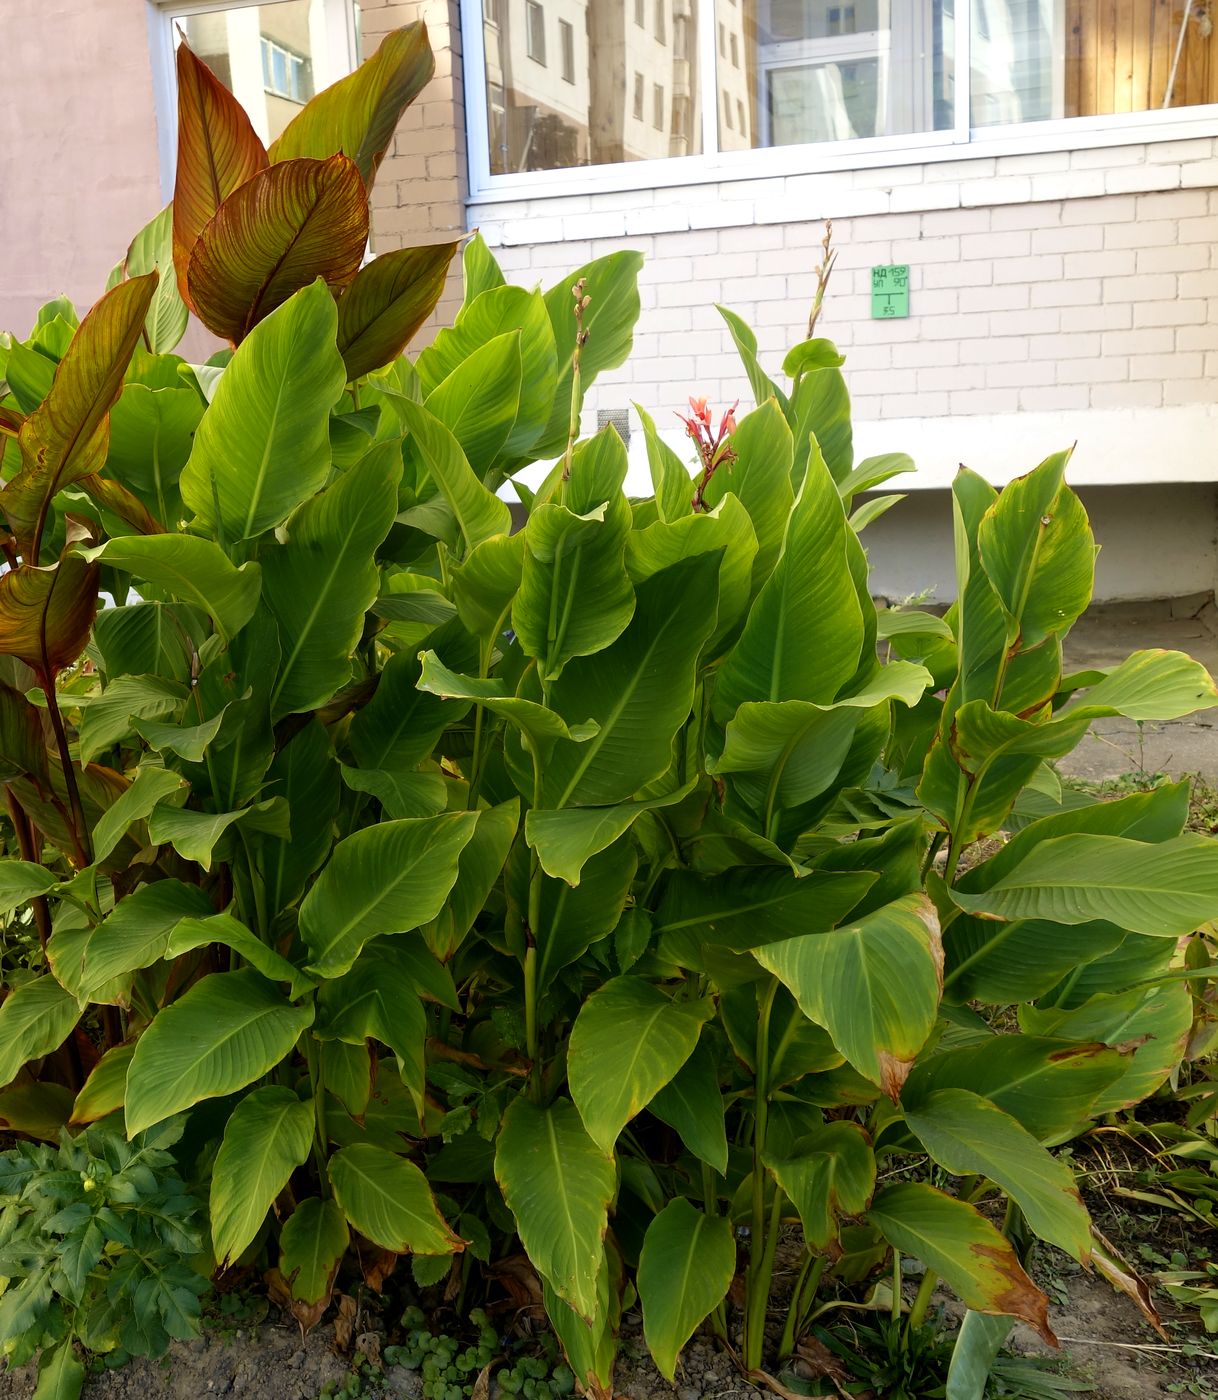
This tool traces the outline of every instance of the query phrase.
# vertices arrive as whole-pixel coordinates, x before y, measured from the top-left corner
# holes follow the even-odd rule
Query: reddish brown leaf
[[[368,234],[367,196],[356,166],[346,156],[336,155],[326,160],[301,159],[274,165],[250,180],[226,201],[200,236],[190,260],[188,279],[192,305],[203,322],[217,334],[238,344],[254,325],[294,294],[320,277],[333,287],[344,287],[355,277],[364,255]]]
[[[1131,1298],[1155,1332],[1165,1341],[1169,1340],[1154,1302],[1149,1285],[1119,1254],[1103,1234],[1092,1226],[1092,1260],[1098,1272],[1111,1283],[1114,1288]]]
[[[19,438],[23,463],[21,471],[7,486],[0,501],[27,562],[36,564],[36,549],[52,499],[62,488],[100,470],[106,458],[109,439],[109,411],[122,390],[123,377],[142,330],[148,307],[159,280],[155,272],[118,284],[95,304],[75,333],[57,369],[48,395],[20,427]]]
[[[86,645],[98,604],[100,565],[88,563],[67,549],[56,564],[45,568],[24,564],[0,576],[0,655],[15,655],[33,668],[46,683],[64,667],[74,661]],[[79,532],[69,529],[69,547],[79,536]]]
[[[354,160],[366,185],[370,189],[401,116],[434,73],[434,61],[424,23],[416,22],[386,35],[375,55],[354,72],[311,99],[270,148],[270,160],[278,162],[300,157],[325,158],[341,151]]]
[[[330,1294],[315,1302],[302,1302],[294,1298],[289,1283],[276,1267],[266,1271],[264,1278],[271,1301],[284,1312],[294,1317],[300,1328],[302,1338],[319,1322],[329,1305]]]
[[[135,495],[119,482],[109,478],[94,475],[81,479],[79,485],[97,504],[113,513],[140,534],[157,534],[165,532],[163,525],[155,519],[140,500]]]
[[[16,438],[26,418],[16,410],[0,404],[0,434]]]
[[[338,347],[346,365],[348,380],[355,380],[397,357],[434,309],[443,292],[450,263],[458,248],[455,242],[395,251],[379,256],[359,271],[338,304]]]
[[[183,299],[190,305],[187,281],[188,260],[200,235],[224,201],[232,192],[267,166],[267,154],[240,103],[184,42],[177,50],[178,106],[178,159],[173,204],[173,254],[178,286]]]
[[[344,1353],[350,1349],[358,1314],[355,1299],[347,1295],[336,1294],[337,1311],[334,1323],[335,1340],[337,1348]]]

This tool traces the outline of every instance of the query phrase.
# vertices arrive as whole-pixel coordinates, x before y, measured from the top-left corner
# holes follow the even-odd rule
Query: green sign
[[[871,273],[871,288],[872,292],[871,315],[873,319],[907,318],[909,314],[909,265],[890,265],[873,267]]]

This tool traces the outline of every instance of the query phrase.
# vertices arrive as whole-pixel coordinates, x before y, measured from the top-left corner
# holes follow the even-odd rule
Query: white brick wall
[[[724,302],[755,327],[763,360],[776,375],[784,350],[802,336],[823,230],[819,215],[832,217],[839,256],[820,330],[841,346],[859,420],[1212,403],[1218,395],[1218,191],[1203,187],[1218,169],[1217,142],[1209,139],[1082,151],[963,160],[856,172],[773,180],[472,206],[470,212],[512,279],[549,285],[557,274],[616,247],[635,247],[644,253],[639,348],[624,369],[598,380],[588,411],[640,399],[662,420],[695,392],[723,404],[749,394],[729,337],[712,305]],[[911,316],[904,322],[870,320],[869,268],[894,261],[911,266]],[[863,195],[888,199],[888,212],[852,213]],[[818,217],[791,221],[791,211],[815,206]]]

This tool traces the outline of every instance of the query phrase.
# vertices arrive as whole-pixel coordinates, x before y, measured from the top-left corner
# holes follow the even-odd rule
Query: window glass
[[[1115,8],[1108,0],[972,0],[971,79],[971,122],[976,127],[1064,117],[1110,115],[1218,102],[1218,35],[1214,35],[1209,5],[1158,0],[1124,0]]]
[[[566,31],[562,29],[563,64],[544,69],[530,60],[531,24],[527,8],[536,0],[500,0],[497,25],[484,25],[489,108],[493,92],[502,92],[503,128],[490,142],[490,169],[496,174],[664,158],[701,152],[696,32],[698,5],[710,0],[666,0],[652,12],[656,24],[647,29],[645,0],[546,0],[550,12],[572,29],[571,73],[566,74]],[[648,80],[652,86],[650,101],[645,91]]]
[[[911,134],[949,128],[954,120],[953,61],[955,0],[741,0],[716,0],[720,54],[730,48],[731,62],[720,61],[716,78],[722,94],[720,141],[723,150]],[[737,122],[729,125],[722,112],[735,111]]]
[[[572,25],[569,21],[560,19],[559,27],[562,51],[562,72],[563,80],[569,84],[575,84],[575,63],[574,30]]]
[[[193,51],[239,99],[261,139],[267,144],[279,135],[304,102],[335,76],[328,54],[326,0],[281,0],[259,5],[239,5],[212,12],[170,16],[176,43],[180,28]],[[317,79],[318,69],[327,75],[324,82]]]
[[[529,58],[542,65],[546,64],[545,35],[545,22],[543,6],[535,0],[525,0],[526,10],[526,51]]]
[[[662,45],[667,43],[666,32],[667,28],[666,21],[666,6],[667,0],[655,0],[655,37],[658,43]]]

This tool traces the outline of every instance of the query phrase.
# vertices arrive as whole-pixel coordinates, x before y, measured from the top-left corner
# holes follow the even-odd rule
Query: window
[[[210,0],[205,8],[198,0],[154,0],[151,24],[154,71],[170,105],[158,127],[162,184],[172,189],[176,143],[176,113],[174,49],[183,34],[192,49],[243,105],[258,136],[267,144],[277,138],[302,105],[317,92],[348,73],[355,66],[356,10],[352,0],[273,0],[260,4]]]
[[[793,163],[813,170],[824,164],[811,148],[830,143],[833,168],[849,163],[849,145],[870,142],[868,163],[890,150],[910,160],[919,149],[987,143],[1001,132],[1004,151],[1034,139],[1037,149],[1111,143],[1114,131],[1130,130],[1134,140],[1218,130],[1218,40],[1209,23],[1211,0],[1029,0],[603,0],[586,0],[560,27],[561,63],[548,73],[520,60],[521,49],[542,60],[544,35],[534,32],[540,0],[498,0],[495,24],[463,0],[472,31],[467,49],[468,78],[502,87],[508,151],[484,161],[488,138],[471,129],[474,194],[490,175],[700,156],[738,176],[744,149],[808,147]],[[271,70],[270,88],[292,91],[293,76]],[[1058,124],[1075,117],[1091,119],[1074,134]],[[284,40],[285,51],[304,55],[308,50]],[[657,88],[663,92],[663,115],[654,106]],[[669,168],[658,175],[666,182],[679,176]]]
[[[526,52],[528,57],[544,67],[546,63],[546,54],[544,8],[537,0],[526,0]]]
[[[665,126],[665,97],[663,85],[655,84],[653,88],[653,125],[656,130],[664,131]]]
[[[574,28],[570,22],[559,19],[559,30],[561,47],[562,77],[564,82],[574,85],[575,81],[575,61]]]
[[[497,0],[483,0],[483,17],[485,22],[490,25],[497,25]]]
[[[305,56],[295,53],[273,40],[262,35],[261,44],[263,82],[266,92],[302,105],[313,93],[310,59]]]

